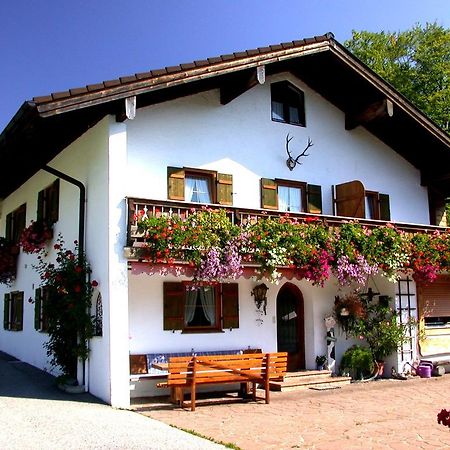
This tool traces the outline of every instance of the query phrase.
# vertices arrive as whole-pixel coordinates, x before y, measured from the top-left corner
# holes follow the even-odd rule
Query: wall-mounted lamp
[[[263,283],[254,287],[252,291],[251,290],[251,295],[255,297],[254,298],[255,304],[258,310],[259,310],[263,309],[264,315],[266,315],[267,299],[267,295],[266,295],[269,288]]]

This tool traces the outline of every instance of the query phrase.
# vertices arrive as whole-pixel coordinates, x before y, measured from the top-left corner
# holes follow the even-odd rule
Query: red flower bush
[[[53,230],[47,225],[45,221],[32,221],[30,225],[24,229],[20,237],[19,244],[22,248],[25,253],[37,253],[44,249],[47,241],[53,238]]]

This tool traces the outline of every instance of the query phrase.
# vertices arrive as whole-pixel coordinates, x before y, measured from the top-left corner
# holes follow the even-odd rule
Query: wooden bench
[[[168,366],[168,378],[167,382],[157,384],[158,387],[171,389],[171,401],[184,406],[184,390],[188,388],[191,394],[191,410],[195,412],[196,394],[197,386],[216,384],[240,383],[241,386],[249,383],[252,387],[252,397],[256,402],[256,385],[261,383],[264,387],[266,404],[270,402],[269,386],[270,380],[282,379],[286,373],[287,365],[287,352],[280,353],[257,353],[226,355],[179,357],[170,358]]]

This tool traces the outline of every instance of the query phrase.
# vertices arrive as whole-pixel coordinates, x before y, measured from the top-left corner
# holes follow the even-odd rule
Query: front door
[[[286,283],[280,290],[277,297],[277,343],[279,352],[288,352],[288,371],[293,371],[305,368],[304,333],[304,312],[303,297],[299,288],[291,283]]]

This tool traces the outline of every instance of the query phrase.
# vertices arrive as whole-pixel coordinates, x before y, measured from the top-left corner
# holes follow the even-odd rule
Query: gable
[[[393,105],[393,115],[381,114],[371,120],[362,122],[363,126],[421,171],[422,183],[445,195],[450,194],[450,175],[447,169],[450,165],[450,138],[398,93],[348,52],[329,34],[324,36],[234,54],[122,78],[43,97],[38,97],[24,104],[2,133],[0,140],[0,155],[7,175],[0,180],[0,199],[12,192],[41,167],[106,115],[113,114],[123,121],[125,106],[125,99],[136,96],[136,106],[138,110],[143,107],[211,89],[220,89],[222,103],[228,103],[263,80],[260,67],[265,66],[265,76],[287,71],[299,78],[346,114],[356,118],[375,105],[388,99]]]

